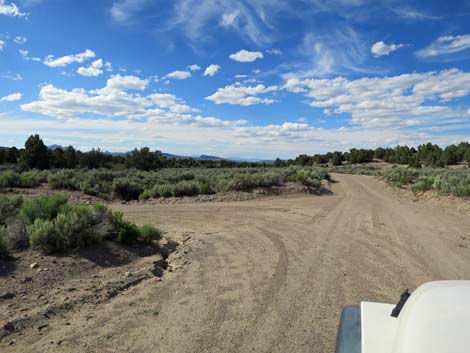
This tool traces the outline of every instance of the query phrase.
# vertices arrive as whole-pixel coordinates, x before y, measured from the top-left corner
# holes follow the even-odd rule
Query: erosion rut
[[[153,223],[161,225],[169,233],[185,233],[191,236],[192,251],[186,255],[188,264],[179,270],[166,275],[162,282],[147,280],[126,293],[99,307],[85,307],[69,316],[70,326],[64,326],[62,321],[51,322],[46,333],[27,332],[14,347],[6,347],[3,351],[49,352],[333,352],[338,320],[342,306],[366,300],[395,302],[404,288],[414,288],[425,281],[445,279],[470,279],[470,220],[468,216],[445,213],[438,208],[397,196],[395,192],[376,179],[364,176],[335,175],[334,195],[322,196],[301,195],[240,202],[191,203],[168,205],[114,205],[128,218],[139,223]],[[85,320],[90,311],[95,313],[93,320]]]

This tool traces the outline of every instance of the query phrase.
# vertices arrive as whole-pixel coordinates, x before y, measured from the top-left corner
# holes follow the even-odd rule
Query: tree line
[[[302,165],[312,165],[325,164],[329,163],[336,166],[340,165],[346,162],[353,164],[369,163],[375,160],[381,160],[388,163],[407,165],[417,168],[422,166],[437,167],[443,167],[447,165],[452,165],[464,162],[470,163],[470,143],[466,142],[462,142],[457,145],[452,145],[442,148],[436,144],[429,143],[420,145],[417,148],[405,146],[397,146],[393,148],[384,148],[380,147],[376,149],[352,149],[348,152],[341,152],[337,151],[324,154],[316,154],[311,156],[303,154],[298,156],[292,163]],[[284,161],[276,160],[276,164],[282,165]]]
[[[124,154],[114,154],[106,153],[97,148],[87,152],[83,152],[71,146],[64,148],[58,147],[52,150],[46,146],[38,134],[29,136],[25,143],[24,148],[20,149],[13,147],[10,148],[6,147],[0,148],[0,164],[7,163],[17,165],[18,168],[23,170],[32,169],[47,170],[45,169],[73,169],[77,168],[96,169],[102,168],[107,169],[116,169],[133,168],[146,171],[162,169],[163,168],[188,168],[195,167],[218,168],[246,167],[251,166],[259,167],[268,166],[268,163],[264,163],[223,160],[202,160],[191,158],[167,158],[158,150],[152,151],[147,147],[140,148]]]
[[[284,160],[277,158],[273,163],[263,162],[243,162],[227,160],[201,160],[190,158],[167,158],[158,150],[152,151],[148,148],[135,149],[129,153],[117,155],[103,152],[99,149],[83,152],[72,147],[49,149],[44,143],[38,134],[30,136],[26,141],[23,149],[13,148],[0,148],[0,164],[4,163],[15,164],[21,169],[70,169],[79,168],[96,169],[100,168],[115,169],[133,168],[147,171],[165,168],[188,168],[195,167],[218,168],[247,167],[282,167],[292,165],[298,165],[305,166],[330,164],[336,166],[346,163],[355,164],[369,163],[375,160],[380,160],[390,163],[405,165],[417,168],[422,166],[441,167],[465,162],[470,163],[470,143],[462,142],[457,145],[450,145],[444,148],[432,143],[423,144],[417,147],[397,146],[393,148],[361,149],[352,148],[347,152],[337,151],[312,155],[302,154],[294,159]]]

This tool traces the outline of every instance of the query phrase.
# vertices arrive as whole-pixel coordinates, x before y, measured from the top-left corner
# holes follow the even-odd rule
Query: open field
[[[185,244],[175,254],[181,261],[159,281],[149,278],[108,300],[92,304],[88,303],[49,319],[44,328],[30,327],[1,341],[1,352],[315,352],[332,352],[341,306],[365,300],[396,302],[403,288],[413,288],[426,281],[442,279],[470,279],[470,219],[466,199],[447,199],[442,201],[413,199],[410,194],[386,186],[384,182],[368,176],[334,174],[333,195],[292,195],[237,202],[162,204],[111,204],[112,208],[123,212],[130,221],[155,224]],[[12,311],[26,299],[16,298],[0,302],[2,308]],[[94,273],[99,277],[111,270],[97,266]],[[85,289],[91,279],[82,278]],[[38,303],[34,301],[29,304],[33,307]]]

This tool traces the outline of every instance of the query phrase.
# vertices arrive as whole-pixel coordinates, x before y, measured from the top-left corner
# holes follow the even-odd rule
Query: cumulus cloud
[[[382,41],[381,41],[374,43],[371,48],[371,52],[377,57],[382,56],[386,56],[395,51],[406,46],[405,44],[387,44]]]
[[[14,17],[21,17],[26,16],[26,13],[22,12],[16,4],[12,2],[13,3],[7,3],[6,0],[0,0],[0,15],[4,15]]]
[[[253,51],[248,51],[244,49],[242,49],[236,53],[232,54],[229,56],[232,60],[240,62],[252,62],[258,59],[260,59],[264,58],[264,56],[261,52]]]
[[[305,79],[291,78],[287,80],[284,89],[296,93],[302,93],[311,100],[310,104],[312,107],[325,109],[332,114],[351,114],[351,122],[365,127],[407,125],[410,120],[414,120],[414,124],[422,124],[436,119],[443,121],[452,117],[461,116],[461,112],[453,109],[444,103],[450,100],[464,97],[470,95],[470,74],[456,69],[451,69],[438,72],[431,72],[408,74],[390,77],[370,77],[353,80],[349,80],[343,77],[338,77],[331,79]]]
[[[22,94],[20,93],[14,93],[10,94],[1,98],[0,97],[0,102],[12,102],[17,101],[22,99]]]
[[[48,66],[53,68],[60,67],[64,67],[70,64],[75,63],[82,63],[97,56],[91,49],[86,49],[86,51],[78,54],[63,56],[55,59],[53,55],[49,55],[44,59],[43,63]]]
[[[14,42],[18,44],[25,44],[27,42],[27,38],[22,36],[17,36],[14,38]]]
[[[206,68],[204,72],[204,76],[214,76],[221,68],[220,66],[215,64],[211,64]]]
[[[470,49],[470,33],[465,35],[449,36],[445,36],[439,37],[436,41],[426,48],[420,50],[416,53],[418,57],[425,58],[435,57],[445,55],[458,53],[466,50]]]
[[[212,101],[217,104],[227,104],[249,106],[259,104],[271,104],[275,102],[275,100],[268,98],[261,98],[257,96],[278,90],[278,86],[269,86],[267,87],[262,84],[255,86],[244,86],[239,83],[235,83],[235,84],[220,88],[215,93],[210,96],[206,97],[206,99]]]
[[[4,50],[3,49],[6,43],[2,40],[0,40],[0,50]]]
[[[165,77],[172,79],[183,80],[184,80],[191,77],[192,76],[191,72],[187,71],[181,71],[177,70],[179,71],[175,71],[168,73]]]
[[[77,73],[83,76],[91,77],[95,77],[101,75],[103,72],[102,67],[103,69],[103,63],[102,59],[99,59],[95,61],[88,67],[80,67],[77,71]]]
[[[199,65],[195,64],[188,66],[189,70],[193,71],[197,71],[201,70],[201,67]]]

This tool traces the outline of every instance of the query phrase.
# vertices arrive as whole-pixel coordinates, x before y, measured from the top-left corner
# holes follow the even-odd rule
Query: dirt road
[[[461,214],[449,214],[438,207],[404,198],[374,178],[363,176],[335,175],[334,195],[322,196],[301,195],[240,202],[191,203],[168,205],[114,205],[135,222],[160,224],[168,233],[188,234],[191,238],[185,266],[166,275],[162,282],[148,280],[100,307],[86,307],[72,315],[66,327],[63,322],[51,323],[49,331],[41,335],[25,335],[10,351],[115,352],[333,352],[338,319],[342,306],[366,300],[396,302],[403,288],[413,288],[425,281],[444,279],[470,279],[470,218]],[[89,313],[94,314],[92,319],[86,320]]]

